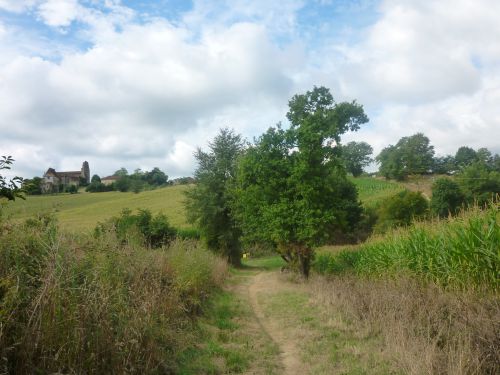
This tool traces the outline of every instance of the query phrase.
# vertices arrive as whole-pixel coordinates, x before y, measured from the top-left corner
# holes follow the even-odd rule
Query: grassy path
[[[225,316],[228,320],[224,325],[234,327],[229,336],[223,335],[223,342],[219,341],[220,334],[211,334],[204,345],[213,349],[206,353],[206,364],[198,366],[198,371],[184,371],[183,373],[202,373],[284,374],[288,375],[303,374],[339,374],[350,375],[373,374],[397,374],[381,356],[382,341],[377,335],[361,329],[330,307],[326,308],[315,295],[318,279],[307,283],[297,281],[289,274],[280,273],[279,268],[282,263],[278,257],[248,261],[245,268],[234,271],[225,294],[225,301],[233,306],[231,314]],[[220,325],[221,313],[214,310],[211,324]],[[220,353],[226,358],[238,359],[238,365],[220,364],[224,361]],[[212,350],[219,345],[222,349]],[[200,372],[200,366],[206,370]]]
[[[265,303],[262,299],[270,289],[274,292],[282,292],[290,289],[290,285],[280,282],[277,271],[269,272],[263,271],[254,276],[248,286],[248,292],[249,302],[261,327],[277,345],[280,351],[280,360],[285,374],[303,374],[304,370],[300,360],[300,351],[294,340],[289,337],[277,319],[268,313]]]

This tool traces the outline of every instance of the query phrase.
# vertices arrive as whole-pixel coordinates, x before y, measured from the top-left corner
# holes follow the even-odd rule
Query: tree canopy
[[[376,157],[376,161],[380,164],[379,170],[382,175],[387,178],[391,178],[401,180],[412,174],[421,174],[429,172],[433,169],[434,163],[434,148],[430,143],[429,139],[421,132],[411,136],[401,138],[395,146],[390,145],[382,150],[382,152]]]
[[[234,193],[237,216],[246,240],[274,243],[285,259],[298,266],[303,274],[307,277],[315,246],[323,243],[332,237],[337,229],[349,230],[359,219],[361,211],[354,185],[347,180],[339,146],[341,135],[348,131],[358,130],[360,125],[368,121],[362,106],[354,102],[335,103],[329,89],[322,87],[316,87],[311,91],[295,96],[290,100],[287,117],[291,124],[290,128],[285,130],[279,124],[266,132],[248,149],[240,161]]]
[[[195,154],[198,164],[195,174],[197,184],[186,192],[187,197],[186,206],[189,221],[198,227],[204,240],[209,248],[226,256],[232,264],[239,265],[241,260],[240,236],[241,232],[234,219],[231,203],[230,187],[235,176],[238,157],[243,153],[244,145],[241,136],[228,129],[222,129],[209,145],[209,153],[198,149]]]
[[[342,157],[345,163],[346,170],[351,173],[355,177],[360,176],[363,172],[363,168],[369,165],[373,160],[371,157],[373,153],[373,149],[368,143],[364,142],[350,142],[340,148],[342,149]]]
[[[466,146],[461,146],[457,151],[455,155],[455,161],[456,165],[460,168],[463,168],[473,163],[476,159],[477,155],[475,150],[471,148]]]

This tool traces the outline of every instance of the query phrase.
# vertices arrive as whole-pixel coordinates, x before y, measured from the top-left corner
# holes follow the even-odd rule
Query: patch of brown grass
[[[368,334],[381,335],[384,340],[384,354],[389,359],[398,363],[402,371],[407,374],[500,374],[500,300],[497,295],[482,296],[469,292],[448,292],[434,285],[420,283],[412,279],[362,279],[350,275],[329,279],[317,276],[309,283],[319,304],[326,305],[333,317],[340,312],[343,318],[358,325],[360,334]]]

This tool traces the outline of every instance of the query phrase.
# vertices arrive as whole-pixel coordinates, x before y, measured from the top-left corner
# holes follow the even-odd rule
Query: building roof
[[[63,172],[56,172],[57,174],[57,176],[62,177],[64,176],[69,177],[80,177],[81,175],[81,171],[67,171]]]
[[[72,171],[56,172],[54,168],[50,168],[45,172],[44,177],[47,176],[63,177],[78,178],[81,176],[81,171]]]
[[[51,175],[56,176],[57,174],[54,168],[50,168],[45,172],[44,176],[49,175]]]
[[[106,180],[116,180],[120,179],[121,176],[111,175],[113,176],[109,176],[102,178],[101,177],[101,181]]]

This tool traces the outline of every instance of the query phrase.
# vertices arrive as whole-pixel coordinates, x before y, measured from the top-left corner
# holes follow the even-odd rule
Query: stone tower
[[[81,174],[83,178],[85,178],[87,184],[89,184],[91,179],[90,178],[90,174],[89,163],[86,161],[84,161],[82,165]]]

